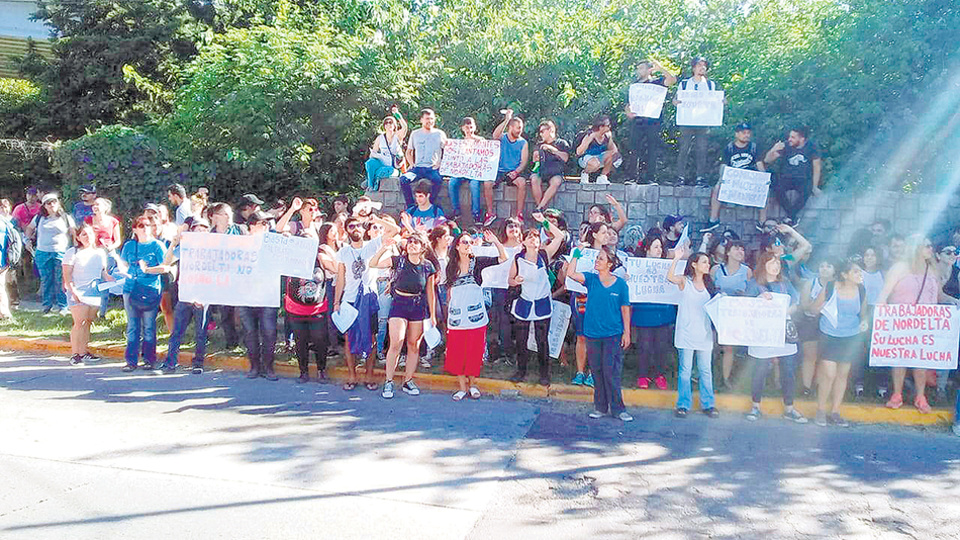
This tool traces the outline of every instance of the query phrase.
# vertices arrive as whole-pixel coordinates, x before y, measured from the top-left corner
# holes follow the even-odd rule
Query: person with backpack
[[[406,120],[399,113],[395,104],[391,109],[391,115],[384,118],[382,122],[383,132],[378,135],[371,147],[368,159],[365,163],[367,182],[366,189],[370,191],[378,191],[381,179],[398,176],[402,163],[404,159],[402,145],[407,133],[408,127]]]
[[[34,240],[36,262],[41,282],[41,297],[44,314],[50,313],[55,307],[63,316],[69,314],[62,278],[62,265],[63,257],[70,244],[76,228],[73,218],[64,210],[56,193],[46,193],[41,200],[42,206],[40,211],[27,226],[26,236]]]
[[[0,320],[12,318],[8,289],[9,276],[13,275],[15,266],[20,262],[23,246],[22,239],[13,223],[5,217],[0,217]]]
[[[522,235],[522,249],[514,258],[510,270],[508,281],[509,287],[516,287],[516,296],[510,305],[510,312],[516,322],[514,326],[515,345],[517,357],[517,372],[508,379],[514,382],[521,382],[526,378],[530,352],[527,346],[530,331],[534,333],[540,366],[539,383],[544,386],[550,386],[548,335],[550,319],[553,313],[552,298],[552,279],[548,272],[549,264],[560,249],[563,243],[564,236],[559,228],[548,220],[538,211],[531,215],[537,223],[549,230],[550,242],[541,250],[541,228],[534,228],[524,231]]]
[[[300,370],[299,383],[309,382],[309,353],[313,350],[318,374],[318,383],[327,381],[325,372],[329,333],[328,329],[329,301],[327,284],[329,280],[328,274],[318,253],[312,278],[284,277],[284,308],[295,339],[295,350]]]
[[[580,184],[589,184],[590,174],[600,171],[600,173],[596,178],[596,183],[601,185],[610,184],[609,176],[613,169],[619,167],[623,161],[622,157],[613,137],[610,116],[602,115],[595,120],[590,128],[579,135],[576,140],[576,154],[578,158],[578,163],[582,170]]]
[[[709,127],[680,126],[679,155],[677,168],[678,184],[685,185],[694,185],[686,179],[691,148],[695,145],[696,183],[699,188],[708,186],[706,175],[708,166],[707,155],[709,131]],[[709,61],[702,57],[696,57],[691,62],[693,76],[680,82],[679,90],[690,91],[713,91],[720,90],[719,86],[713,81],[707,78],[707,72],[709,68]],[[678,106],[682,101],[676,98],[672,101]]]
[[[835,297],[837,316],[835,322],[822,313],[819,319],[820,340],[819,353],[820,357],[817,371],[819,376],[818,403],[816,422],[819,426],[833,425],[844,427],[849,424],[838,414],[845,395],[848,378],[853,362],[859,361],[862,352],[864,335],[869,329],[867,311],[868,303],[864,286],[862,270],[854,259],[849,259],[835,265],[837,279],[827,284],[820,292],[814,302],[814,308],[818,313],[828,301],[833,302]]]
[[[428,232],[446,221],[443,211],[432,199],[431,193],[432,187],[429,181],[425,180],[421,180],[415,187],[415,204],[409,207],[401,217],[408,230],[423,232]]]
[[[407,355],[402,391],[412,396],[417,396],[421,393],[413,378],[419,365],[420,341],[424,334],[425,321],[429,320],[432,327],[436,330],[437,314],[436,287],[436,266],[426,258],[429,243],[423,233],[415,232],[409,234],[399,256],[384,258],[385,254],[395,242],[393,234],[383,234],[380,247],[370,260],[370,268],[391,269],[390,285],[392,300],[388,322],[390,343],[386,361],[386,376],[381,395],[384,399],[392,399],[394,395],[394,378],[402,346],[406,343]],[[370,358],[367,365],[374,363]],[[373,368],[368,368],[370,374]]]
[[[629,158],[627,169],[628,180],[639,179],[641,184],[654,184],[658,157],[663,144],[661,135],[662,125],[662,114],[656,118],[649,118],[638,115],[629,107],[629,85],[626,94],[625,114],[628,120],[630,128],[630,140],[632,148],[632,154]],[[663,86],[668,88],[677,83],[677,78],[665,68],[656,60],[651,58],[640,62],[636,68],[635,84],[643,84]],[[641,162],[645,165],[644,173],[641,177]]]
[[[736,126],[734,140],[727,144],[723,152],[723,163],[721,167],[729,167],[763,172],[765,169],[762,156],[759,156],[757,144],[752,141],[752,127],[747,123],[741,123]],[[720,226],[719,216],[721,204],[718,198],[722,182],[718,182],[714,187],[711,193],[710,214],[707,226],[699,231],[703,233],[712,231]],[[762,225],[766,218],[766,207],[760,209],[758,223],[758,230],[762,229]]]
[[[155,370],[160,367],[156,357],[156,320],[160,305],[161,280],[160,275],[167,272],[167,267],[163,265],[166,250],[163,243],[155,238],[150,218],[141,215],[134,222],[134,237],[126,242],[121,251],[120,258],[117,262],[119,270],[126,275],[123,288],[124,307],[127,319],[125,361],[124,372],[131,372],[137,369],[142,348],[143,369]]]

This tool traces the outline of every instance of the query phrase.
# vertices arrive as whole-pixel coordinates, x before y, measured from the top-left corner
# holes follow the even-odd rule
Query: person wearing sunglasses
[[[163,243],[155,238],[149,218],[140,215],[134,222],[134,238],[127,241],[122,248],[118,265],[119,270],[128,276],[125,280],[123,290],[124,307],[127,318],[125,365],[122,371],[131,372],[137,369],[138,358],[142,349],[143,369],[156,370],[160,368],[156,355],[156,320],[160,305],[161,280],[160,275],[168,271],[168,267],[163,265],[166,249]]]
[[[66,295],[63,288],[62,273],[63,257],[75,234],[76,224],[72,216],[65,211],[56,193],[46,193],[41,200],[42,205],[38,214],[31,220],[25,232],[26,237],[34,241],[36,265],[40,275],[41,287],[41,297],[44,315],[55,309],[63,315],[68,315]]]
[[[589,129],[584,132],[576,147],[576,154],[578,158],[578,163],[583,170],[581,174],[581,184],[589,184],[590,174],[600,170],[600,174],[596,177],[596,184],[610,184],[609,177],[612,170],[622,164],[622,157],[616,144],[613,139],[610,116],[602,115],[597,118]]]
[[[402,145],[408,129],[407,121],[399,114],[398,108],[395,106],[391,108],[391,115],[384,118],[381,125],[382,131],[373,142],[369,154],[369,158],[365,163],[367,182],[366,189],[370,191],[379,191],[380,179],[398,176],[404,158],[403,154]]]
[[[535,171],[531,175],[531,188],[536,205],[536,211],[542,211],[549,206],[550,202],[556,194],[563,182],[563,172],[572,151],[570,143],[563,139],[557,137],[557,124],[551,120],[545,120],[539,124],[540,143],[533,154],[533,159]],[[548,185],[546,192],[542,189],[541,179],[547,180]]]

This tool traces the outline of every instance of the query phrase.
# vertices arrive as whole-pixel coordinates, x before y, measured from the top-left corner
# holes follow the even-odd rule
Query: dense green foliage
[[[728,92],[727,125],[750,121],[763,148],[782,137],[789,126],[808,125],[825,153],[827,181],[837,187],[875,184],[929,188],[953,170],[955,144],[925,144],[931,139],[950,142],[958,136],[957,122],[949,123],[958,98],[950,91],[960,48],[954,35],[960,24],[960,7],[951,0],[847,0],[717,0],[710,3],[684,0],[609,0],[601,4],[584,0],[441,0],[427,3],[410,0],[222,0],[124,0],[81,2],[46,0],[38,16],[60,32],[52,64],[27,63],[24,70],[43,90],[44,112],[27,127],[0,118],[0,132],[71,138],[101,126],[119,123],[139,127],[136,136],[150,139],[155,158],[169,167],[95,170],[72,149],[58,158],[58,168],[70,182],[90,174],[110,186],[130,182],[142,189],[172,173],[211,187],[215,196],[229,200],[253,186],[267,197],[295,190],[342,191],[359,186],[366,150],[389,103],[397,102],[415,125],[419,107],[433,106],[441,117],[440,127],[456,136],[459,117],[474,115],[487,135],[499,120],[498,109],[510,105],[532,123],[544,118],[556,119],[569,139],[599,113],[613,115],[621,139],[627,135],[623,112],[625,93],[637,61],[653,56],[682,77],[689,76],[689,60],[698,54],[710,57],[712,77]],[[115,138],[124,133],[118,126],[86,136],[63,148],[117,148]],[[674,162],[674,107],[666,105],[664,136],[670,150],[661,162],[661,174],[669,174]],[[730,129],[714,129],[712,147],[717,152],[730,136]],[[126,162],[112,155],[103,164]]]

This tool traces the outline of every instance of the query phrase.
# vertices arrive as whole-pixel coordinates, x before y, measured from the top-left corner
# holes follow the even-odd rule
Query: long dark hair
[[[446,285],[451,286],[459,276],[460,264],[460,255],[458,247],[462,237],[473,237],[468,231],[461,231],[454,239],[451,244],[449,257],[446,269]],[[473,258],[472,254],[468,257]]]
[[[695,252],[688,258],[686,267],[684,271],[684,276],[688,278],[692,281],[695,277],[694,263],[698,261],[700,257],[707,257],[708,261],[711,260],[708,254],[701,252]],[[713,280],[709,273],[709,272],[703,274],[703,281],[708,293],[712,296],[715,294],[716,290]]]
[[[585,233],[585,240],[592,249],[594,245],[597,233],[600,231],[601,227],[609,227],[610,225],[605,222],[597,222],[590,224]]]
[[[659,240],[661,245],[661,258],[667,258],[667,251],[664,241],[664,232],[658,227],[654,227],[649,229],[644,237],[635,249],[635,254],[640,257],[648,257],[648,252],[655,241]]]
[[[521,242],[523,237],[522,234],[523,229],[523,225],[520,221],[515,218],[511,217],[504,220],[500,230],[499,235],[501,242],[507,242],[507,237],[506,230],[509,224],[513,224],[517,225],[521,230]]]
[[[337,226],[332,222],[323,222],[318,231],[318,235],[319,239],[321,245],[328,245],[329,234],[330,230]],[[339,247],[337,246],[333,246],[329,246],[335,250]]]

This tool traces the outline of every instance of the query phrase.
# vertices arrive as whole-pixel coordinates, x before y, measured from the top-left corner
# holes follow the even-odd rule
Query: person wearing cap
[[[656,164],[662,145],[661,131],[662,123],[662,109],[660,117],[654,118],[649,118],[637,115],[631,110],[629,102],[629,87],[628,85],[625,113],[630,123],[630,138],[633,152],[629,159],[626,172],[630,180],[638,178],[641,184],[650,184],[655,183]],[[677,78],[654,59],[648,59],[637,64],[635,84],[649,84],[667,87],[677,84]],[[645,165],[644,175],[640,176],[641,162]]]
[[[795,221],[810,195],[820,196],[821,192],[820,186],[822,170],[822,158],[816,145],[810,140],[807,127],[795,127],[789,131],[786,143],[780,140],[764,155],[763,163],[768,166],[776,162],[780,157],[784,158],[771,186],[771,193],[791,219]]]
[[[162,368],[163,373],[174,373],[178,362],[179,349],[191,321],[195,321],[195,352],[192,362],[192,373],[198,375],[203,373],[203,366],[207,341],[207,323],[209,319],[209,310],[202,304],[180,300],[177,293],[173,295],[178,297],[174,309],[174,319],[173,328],[169,338],[167,353]],[[163,264],[169,267],[179,267],[181,235],[178,234],[171,244],[165,256]],[[199,233],[209,233],[211,228],[209,222],[202,218],[191,216],[185,219],[184,224],[190,232]],[[171,272],[171,288],[178,292],[178,282],[179,272]]]
[[[96,187],[92,184],[80,185],[78,191],[81,200],[73,205],[72,214],[76,223],[82,223],[88,217],[93,215],[93,209],[97,195]]]
[[[764,172],[765,168],[762,158],[759,157],[756,143],[752,141],[752,129],[749,123],[740,123],[735,128],[734,140],[727,144],[723,152],[723,163],[721,167],[721,179],[723,167],[727,167]],[[711,194],[710,218],[706,227],[699,232],[710,232],[720,226],[719,216],[721,204],[718,198],[722,182],[718,182],[714,187]],[[766,208],[761,208],[758,223],[762,225],[766,218]]]
[[[186,219],[192,215],[192,208],[190,198],[187,197],[187,193],[185,187],[178,183],[168,185],[167,192],[168,199],[175,208],[175,222],[178,227],[183,226]]]
[[[73,238],[76,225],[72,217],[64,210],[56,193],[46,193],[41,200],[42,208],[26,228],[25,235],[34,242],[36,262],[41,282],[41,296],[44,315],[55,308],[68,315],[66,297],[62,281],[62,265],[63,257]]]
[[[707,156],[709,128],[704,127],[680,126],[679,155],[677,168],[678,184],[693,185],[686,178],[691,147],[695,144],[696,185],[705,188],[708,184],[706,176],[708,167]],[[707,78],[707,72],[710,64],[706,58],[696,57],[691,62],[693,76],[680,82],[679,90],[694,91],[713,91],[720,90],[719,85]],[[680,104],[680,100],[676,98],[673,101],[675,105]]]
[[[25,231],[28,225],[39,212],[42,206],[40,200],[41,194],[38,188],[33,185],[25,189],[25,201],[15,206],[12,212],[12,216],[15,222],[21,231]]]
[[[237,213],[235,219],[235,223],[241,225],[247,225],[249,217],[256,212],[260,211],[265,202],[254,194],[245,194],[242,197],[237,209]]]

